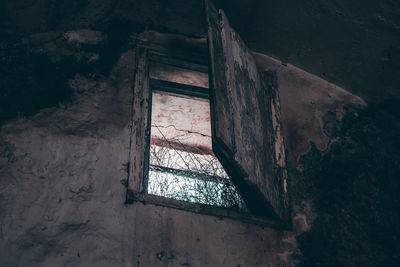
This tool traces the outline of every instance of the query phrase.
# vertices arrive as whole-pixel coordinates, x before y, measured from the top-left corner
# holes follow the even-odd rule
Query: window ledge
[[[290,224],[269,219],[252,215],[248,213],[232,210],[225,208],[201,204],[182,201],[158,196],[145,193],[135,193],[128,191],[126,204],[132,204],[135,202],[140,202],[145,205],[148,204],[176,209],[190,212],[194,213],[207,215],[216,217],[222,220],[226,218],[239,221],[250,224],[256,225],[264,228],[265,227],[273,228],[279,230],[291,230]]]

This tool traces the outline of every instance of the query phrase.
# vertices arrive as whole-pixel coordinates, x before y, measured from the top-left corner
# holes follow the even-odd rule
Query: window
[[[198,97],[188,96],[182,86],[179,94],[171,92],[171,89],[177,91],[173,83],[169,83],[169,88],[165,89],[165,82],[160,84],[151,79],[151,100],[152,104],[151,113],[151,125],[149,163],[149,169],[145,191],[149,194],[190,202],[241,210],[245,210],[245,205],[219,161],[213,154],[211,144],[211,130],[208,94],[208,88],[204,88],[203,95],[208,97]],[[188,94],[194,91],[188,86]]]
[[[208,29],[208,50],[205,40],[197,40],[176,36],[168,37],[154,33],[144,38],[146,42],[138,43],[136,54],[136,73],[135,77],[130,161],[127,202],[138,200],[160,203],[158,197],[176,195],[165,205],[204,213],[204,204],[216,204],[222,207],[230,207],[221,195],[229,187],[230,182],[218,189],[226,181],[232,182],[245,203],[237,202],[237,206],[246,207],[251,214],[285,224],[289,219],[284,143],[280,131],[280,116],[279,97],[275,73],[271,72],[263,72],[259,70],[251,53],[239,36],[230,26],[223,12],[206,2]],[[190,142],[185,144],[175,136],[175,131],[162,132],[171,127],[157,118],[159,112],[164,113],[173,112],[170,110],[158,111],[162,104],[152,105],[152,101],[166,101],[177,104],[181,110],[188,106],[197,106],[205,111],[206,102],[210,101],[210,108],[212,153],[204,138],[197,139],[192,136],[186,136]],[[179,186],[188,183],[187,187],[191,187],[200,181],[200,175],[209,183],[204,184],[214,189],[214,203],[208,202],[192,192],[186,196],[180,196]],[[218,167],[212,165],[215,171],[207,174],[203,169],[196,167],[190,170],[182,158],[189,158],[196,154],[199,163],[206,159],[214,159],[214,154],[224,167],[227,175]],[[174,125],[182,123],[178,129],[195,132],[184,128],[183,123],[192,120],[190,112],[186,111],[184,120],[181,116],[174,121]],[[172,180],[171,176],[178,177],[169,192],[163,191],[157,183]],[[208,86],[206,77],[209,63],[210,73],[210,90],[204,90]],[[185,73],[174,78],[170,75],[171,71]],[[176,199],[198,203],[195,205],[188,205]],[[175,159],[173,164],[168,163],[168,159]],[[211,62],[204,62],[204,58],[209,58]],[[198,134],[205,129],[197,129]],[[195,71],[203,74],[193,75]],[[221,212],[213,214],[220,216]]]
[[[144,150],[142,182],[142,196],[170,205],[176,200],[246,212],[246,205],[229,178],[223,167],[212,151],[210,112],[208,67],[206,66],[160,54],[153,50],[142,47],[142,49],[138,49],[138,55],[146,58],[144,77],[137,80],[149,90],[145,96],[139,96],[139,110],[147,103],[144,113],[148,117],[145,123],[146,133],[143,139],[145,145]],[[188,203],[179,203],[183,206],[188,207]],[[140,143],[140,137],[135,144]],[[135,117],[139,120],[144,117]]]

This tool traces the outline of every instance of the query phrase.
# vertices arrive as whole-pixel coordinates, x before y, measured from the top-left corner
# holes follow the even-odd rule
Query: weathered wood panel
[[[274,72],[260,72],[250,51],[239,36],[231,27],[223,11],[217,11],[213,6],[208,5],[207,9],[209,28],[209,44],[211,60],[211,82],[214,136],[214,149],[216,154],[225,157],[225,162],[228,172],[250,208],[255,214],[272,216],[285,221],[288,217],[288,199],[286,189],[286,182],[285,157],[283,141],[280,131],[280,111],[276,77]]]
[[[128,186],[127,202],[132,201],[132,196],[130,195],[144,191],[144,184],[147,184],[145,174],[147,174],[148,166],[148,152],[147,154],[150,141],[150,114],[151,100],[149,84],[149,72],[147,56],[147,49],[138,45],[136,52],[136,62],[134,88],[134,95],[132,111],[131,135],[130,160]]]
[[[224,69],[227,64],[226,59],[223,53],[223,46],[221,36],[221,27],[219,26],[219,22],[214,16],[217,12],[212,4],[210,6],[206,0],[207,20],[209,25],[208,30],[208,40],[210,59],[209,76],[210,82],[209,82],[211,98],[210,99],[212,119],[212,131],[213,139],[226,146],[225,150],[232,152],[235,150],[234,145],[234,140],[233,135],[234,131],[232,122],[230,118],[232,118],[230,102],[227,98],[230,96],[226,82],[226,73]],[[218,116],[213,115],[217,112],[219,112]],[[210,88],[218,88],[218,90],[213,90]],[[217,111],[214,107],[218,107]]]

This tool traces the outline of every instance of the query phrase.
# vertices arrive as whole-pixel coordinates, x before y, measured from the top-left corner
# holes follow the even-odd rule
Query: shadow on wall
[[[0,127],[4,122],[20,116],[29,116],[35,114],[44,108],[56,106],[71,99],[72,91],[68,85],[68,81],[77,73],[91,76],[107,74],[118,60],[119,56],[130,44],[132,34],[141,32],[147,29],[156,29],[168,32],[174,32],[199,36],[205,35],[205,23],[203,11],[203,1],[191,0],[184,1],[178,0],[171,1],[151,0],[130,1],[122,0],[118,1],[106,0],[91,1],[39,0],[33,2],[21,0],[7,0],[0,3],[0,77]],[[86,35],[100,30],[106,37],[98,42],[81,42],[79,38],[72,42],[64,35],[72,31],[82,35]]]
[[[77,73],[99,79],[109,73],[123,51],[129,48],[132,25],[126,21],[112,20],[107,24],[103,26],[103,32],[93,30],[55,31],[33,34],[24,38],[20,41],[6,40],[0,43],[0,47],[5,49],[0,50],[0,71],[2,78],[0,82],[1,93],[0,102],[0,126],[7,121],[20,116],[29,116],[35,114],[44,108],[55,106],[69,101],[72,96],[72,90],[67,82]]]
[[[301,158],[300,163],[304,166],[304,171],[292,170],[297,178],[293,183],[293,199],[295,203],[300,203],[306,199],[310,200],[317,214],[310,231],[302,234],[298,239],[301,251],[300,266],[400,266],[400,231],[398,225],[400,221],[400,183],[399,179],[400,167],[400,141],[398,137],[400,130],[400,100],[389,100],[377,105],[369,107],[361,112],[348,114],[343,119],[341,128],[337,133],[338,141],[333,144],[328,152],[320,152],[313,146],[311,152]]]

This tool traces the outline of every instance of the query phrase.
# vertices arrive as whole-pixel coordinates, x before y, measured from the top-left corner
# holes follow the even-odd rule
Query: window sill
[[[265,227],[273,228],[279,230],[289,230],[292,228],[288,223],[280,222],[261,217],[255,216],[248,213],[232,210],[225,208],[195,203],[193,203],[157,196],[144,193],[138,193],[128,192],[126,204],[132,204],[135,202],[140,202],[144,204],[148,204],[176,209],[190,212],[194,213],[207,215],[216,217],[222,220],[226,218],[239,221],[250,224],[256,225],[264,228]]]

